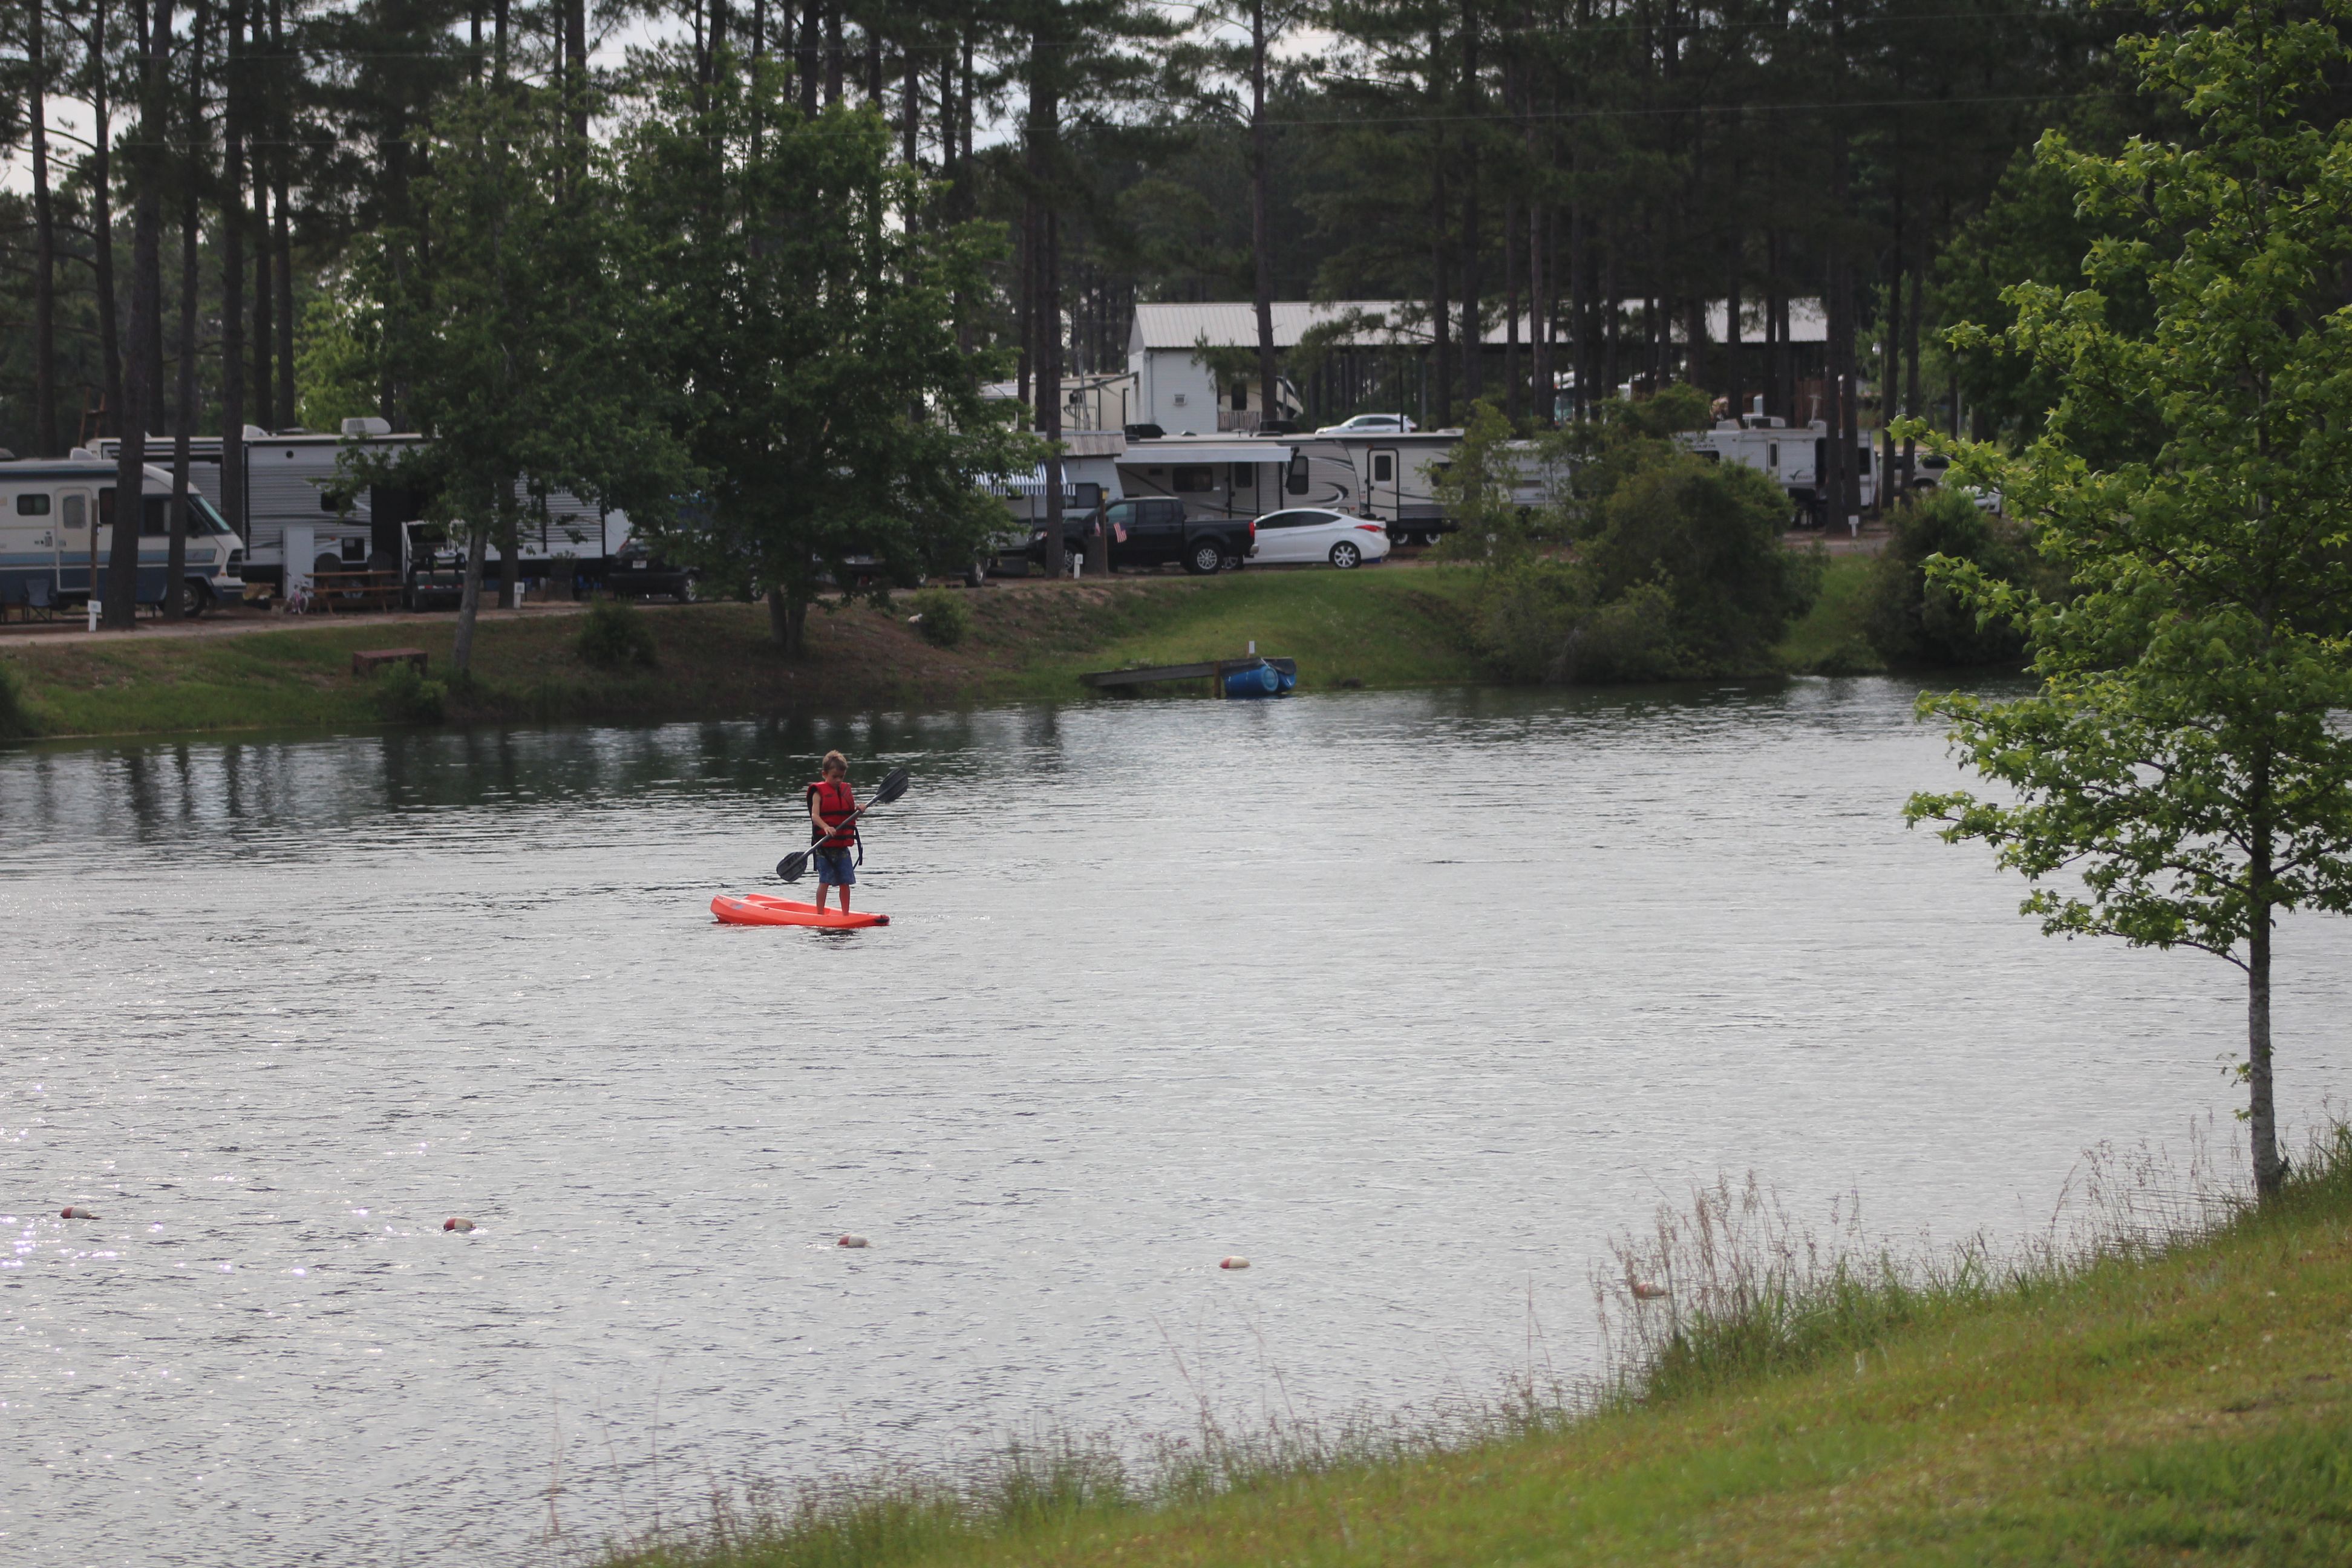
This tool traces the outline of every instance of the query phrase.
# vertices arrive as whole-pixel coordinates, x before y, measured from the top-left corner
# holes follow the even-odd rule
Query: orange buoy
[[[1665,1287],[1647,1281],[1629,1279],[1628,1284],[1634,1300],[1643,1301],[1664,1299],[1670,1295],[1669,1289]]]
[[[446,1232],[470,1233],[478,1228],[476,1222],[467,1218],[453,1217],[446,1220],[443,1228]]]
[[[60,1217],[69,1219],[82,1219],[94,1220],[100,1218],[100,1215],[82,1207],[69,1205],[60,1211]]]
[[[1219,1265],[1220,1269],[1233,1270],[1248,1269],[1251,1266],[1250,1262],[1245,1257],[1236,1256],[1230,1256],[1222,1259]]]
[[[868,1239],[862,1236],[853,1233],[846,1233],[839,1237],[836,1245],[841,1247],[851,1248],[866,1248],[869,1245]]]

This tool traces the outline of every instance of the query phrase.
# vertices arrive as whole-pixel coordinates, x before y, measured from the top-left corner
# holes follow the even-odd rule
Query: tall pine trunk
[[[1031,321],[1036,350],[1034,367],[1037,428],[1049,445],[1044,466],[1045,510],[1045,565],[1048,575],[1057,575],[1066,568],[1063,519],[1061,429],[1061,377],[1057,226],[1054,205],[1058,181],[1058,81],[1060,41],[1041,24],[1031,31],[1027,132],[1031,184],[1037,196],[1038,217],[1033,239]]]
[[[101,413],[95,434],[105,435],[121,430],[124,396],[113,237],[110,95],[103,65],[94,72],[92,100],[94,133],[90,163],[93,283],[97,296],[101,362]],[[103,0],[91,10],[89,47],[92,60],[103,62],[107,55],[105,26],[110,5]]]
[[[46,16],[42,0],[31,0],[28,9],[26,46],[29,85],[28,112],[36,240],[34,288],[35,440],[37,456],[54,457],[59,454],[55,351],[56,229],[49,182],[46,116]]]
[[[243,426],[246,421],[243,299],[246,233],[244,123],[247,105],[243,50],[244,11],[241,0],[233,0],[226,16],[221,238],[221,323],[220,366],[222,420],[221,496],[226,521],[251,547],[246,510]]]
[[[139,145],[130,164],[133,199],[134,250],[128,338],[131,350],[124,368],[124,401],[104,600],[104,623],[110,629],[131,630],[136,624],[137,572],[143,517],[143,486],[147,440],[158,392],[152,383],[152,363],[144,347],[156,330],[161,302],[159,152],[169,129],[164,64],[168,50],[170,0],[158,0],[152,19],[141,11]]]
[[[1276,385],[1277,373],[1272,312],[1274,284],[1268,200],[1269,167],[1269,132],[1265,114],[1266,38],[1264,0],[1251,0],[1251,107],[1252,224],[1254,258],[1254,304],[1257,346],[1261,423],[1277,418]]]
[[[278,370],[274,389],[278,428],[292,428],[296,423],[296,392],[293,281],[289,190],[291,142],[295,129],[289,100],[281,97],[279,110],[279,145],[271,163],[272,174],[274,270],[279,286],[275,299]],[[287,57],[282,0],[268,0],[272,51],[283,61]]]
[[[197,321],[201,304],[199,255],[201,226],[204,58],[206,39],[208,0],[195,0],[190,46],[187,131],[188,161],[183,172],[182,257],[176,407],[173,438],[173,493],[169,517],[170,534],[163,615],[168,619],[179,619],[184,607],[189,508],[191,441],[196,421]]]

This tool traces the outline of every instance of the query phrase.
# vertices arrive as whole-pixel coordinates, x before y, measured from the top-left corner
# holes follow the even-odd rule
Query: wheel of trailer
[[[1236,572],[1244,569],[1246,563],[1245,558],[1238,555],[1232,555],[1224,558],[1223,564],[1224,570]]]
[[[1340,570],[1352,570],[1359,566],[1362,556],[1360,549],[1351,542],[1342,541],[1333,545],[1329,554],[1330,565]]]
[[[982,560],[975,559],[966,570],[964,580],[967,586],[976,588],[984,586],[986,580],[986,564]]]
[[[1213,542],[1202,542],[1193,547],[1186,562],[1187,570],[1194,574],[1213,574],[1221,570],[1224,558],[1222,547]]]
[[[215,595],[210,584],[201,579],[191,579],[186,582],[184,613],[191,618],[202,617],[213,606]]]

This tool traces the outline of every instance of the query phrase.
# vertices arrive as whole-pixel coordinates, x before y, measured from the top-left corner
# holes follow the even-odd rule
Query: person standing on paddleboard
[[[852,849],[859,843],[856,824],[848,820],[858,807],[847,778],[848,762],[838,750],[827,752],[821,765],[821,779],[806,787],[812,830],[812,862],[818,874],[817,909],[821,913],[826,906],[828,888],[839,887],[841,913],[850,913],[850,889],[856,879]]]

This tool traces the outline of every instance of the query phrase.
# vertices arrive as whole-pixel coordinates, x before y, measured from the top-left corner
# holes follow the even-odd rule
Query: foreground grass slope
[[[532,611],[485,616],[477,642],[475,687],[451,696],[452,720],[671,719],[885,705],[946,705],[982,700],[1081,698],[1080,670],[1239,655],[1253,637],[1264,651],[1298,658],[1305,688],[1423,684],[1474,678],[1448,611],[1465,584],[1456,570],[1250,573],[1211,579],[1128,578],[1108,583],[1037,583],[969,591],[972,631],[955,649],[925,644],[900,608],[831,607],[810,616],[808,658],[786,660],[769,644],[764,607],[733,604],[651,606],[643,611],[657,653],[652,668],[598,669],[579,657],[577,615]],[[424,647],[436,675],[446,674],[453,624],[448,619],[320,621],[239,635],[184,637],[149,633],[95,642],[0,644],[0,667],[9,674],[29,733],[64,735],[380,724],[387,716],[372,684],[349,673],[353,650],[398,646]]]
[[[953,1507],[903,1487],[828,1499],[756,1528],[616,1555],[631,1566],[908,1563],[1112,1565],[1494,1563],[1604,1564],[2342,1563],[2352,1561],[2352,1174],[2339,1159],[2273,1211],[2158,1257],[2109,1260],[1998,1282],[1963,1274],[1939,1290],[1854,1312],[1830,1301],[1820,1323],[1783,1343],[1779,1370],[1681,1377],[1688,1391],[1633,1401],[1580,1420],[1520,1425],[1474,1446],[1374,1462],[1236,1466],[1222,1491],[1139,1505],[1113,1484],[1050,1484],[1011,1468]]]

